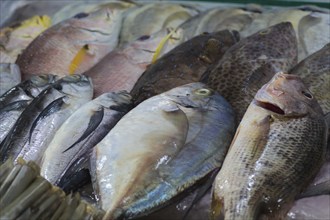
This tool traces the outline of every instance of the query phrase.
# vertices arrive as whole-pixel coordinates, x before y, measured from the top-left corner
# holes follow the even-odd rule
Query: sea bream
[[[118,38],[122,16],[122,11],[109,8],[103,8],[92,13],[82,13],[78,14],[72,18],[65,20],[50,28],[41,34],[33,41],[30,44],[19,57],[16,62],[19,66],[21,70],[23,79],[28,79],[31,75],[47,73],[63,76],[70,74],[79,74],[89,69],[104,57],[108,53],[117,46]]]
[[[128,44],[121,48],[118,48],[108,54],[98,63],[84,74],[91,77],[95,88],[94,91],[94,98],[104,93],[111,91],[116,91],[125,90],[129,92],[131,91],[136,82],[149,65],[151,64],[153,60],[158,59],[164,54],[180,44],[182,41],[182,33],[180,30],[176,31],[172,29],[165,28],[154,34],[142,36],[133,42]]]
[[[258,91],[246,112],[238,128],[222,167],[216,178],[213,188],[212,214],[214,219],[223,212],[225,219],[258,219],[264,217],[268,219],[283,219],[292,206],[295,198],[306,188],[316,175],[325,161],[327,136],[328,128],[321,108],[300,77],[279,72],[275,75],[270,82],[266,84]]]
[[[210,67],[216,64],[230,47],[239,41],[239,35],[237,31],[224,30],[224,31],[209,33],[203,33],[179,45],[160,58],[154,63],[150,65],[138,80],[131,91],[135,104],[137,104],[150,97],[167,91],[173,88],[189,83],[198,82],[205,71]]]
[[[238,122],[240,121],[247,108],[257,91],[266,83],[279,71],[289,71],[297,62],[297,42],[293,26],[288,22],[284,22],[264,29],[250,36],[243,39],[229,49],[222,58],[216,65],[210,67],[202,77],[201,81],[205,83],[218,92],[232,105],[237,115]]]
[[[63,184],[62,177],[68,181],[65,184],[71,180],[67,177],[79,171],[79,166],[82,162],[81,157],[84,161],[88,161],[93,147],[105,136],[120,119],[124,114],[128,112],[131,107],[130,105],[131,97],[127,92],[122,91],[118,92],[105,93],[82,106],[66,120],[56,133],[53,139],[47,148],[42,158],[41,167],[41,175],[54,184]]]
[[[125,219],[147,214],[164,206],[176,196],[193,185],[216,169],[220,167],[234,133],[235,125],[234,114],[229,104],[220,95],[209,89],[203,83],[191,83],[176,88],[146,100],[125,115],[109,133],[94,149],[91,161],[91,172],[93,184],[103,209],[107,211],[105,219]]]
[[[20,156],[27,157],[27,159],[37,160],[43,153],[44,147],[48,146],[41,143],[49,138],[47,133],[52,134],[52,129],[59,128],[56,120],[61,121],[61,114],[54,118],[52,117],[60,110],[68,106],[67,113],[65,110],[63,116],[64,118],[69,111],[70,114],[70,108],[74,108],[76,103],[79,107],[79,96],[84,97],[80,99],[87,101],[91,99],[93,92],[90,80],[86,76],[75,75],[62,78],[42,91],[23,111],[6,137],[0,144],[0,158],[2,162],[11,157],[15,160]],[[78,99],[77,103],[72,99],[68,98],[70,95]],[[36,139],[34,139],[36,134],[43,134]],[[47,121],[53,125],[47,124],[40,123]],[[48,127],[46,128],[37,128],[41,125]],[[30,151],[34,152],[30,156]]]

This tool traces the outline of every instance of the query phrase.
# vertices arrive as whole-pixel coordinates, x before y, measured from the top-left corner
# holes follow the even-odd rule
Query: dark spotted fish
[[[263,85],[270,80],[275,73],[279,71],[287,71],[293,67],[297,61],[297,43],[295,33],[291,23],[284,22],[262,30],[242,40],[228,50],[223,57],[215,66],[210,68],[203,76],[201,81],[204,82],[224,96],[224,98],[230,102],[236,112],[238,121],[240,121],[249,104],[258,90]]]

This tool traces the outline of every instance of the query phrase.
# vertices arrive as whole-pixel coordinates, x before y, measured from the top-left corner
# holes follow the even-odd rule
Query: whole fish
[[[330,85],[330,43],[329,43],[322,48],[322,49],[311,55],[302,61],[291,70],[290,73],[296,75],[300,76],[320,105],[324,113],[330,112],[330,95],[329,91]]]
[[[79,74],[89,69],[104,57],[105,55],[116,47],[122,18],[122,10],[112,10],[109,8],[103,8],[90,14],[86,13],[78,14],[74,17],[66,20],[48,29],[36,38],[24,51],[19,57],[16,62],[19,66],[21,70],[23,79],[27,79],[34,74],[38,74],[47,73],[64,76],[70,74]]]
[[[327,126],[320,106],[299,77],[294,75],[286,74],[280,72],[273,77],[271,81],[263,86],[257,93],[245,114],[238,128],[222,167],[216,178],[213,189],[212,213],[215,218],[222,210],[226,219],[258,219],[263,216],[272,219],[283,219],[293,204],[295,198],[315,177],[325,160],[327,132]]]
[[[297,63],[297,43],[295,33],[291,23],[284,22],[262,30],[248,37],[243,39],[233,46],[225,53],[223,57],[216,65],[211,67],[203,76],[201,80],[218,92],[232,105],[236,114],[239,123],[249,104],[258,90],[263,85],[270,80],[275,73],[279,71],[288,71]]]
[[[197,182],[214,170],[220,167],[234,132],[235,123],[233,113],[229,104],[218,94],[208,89],[203,83],[192,83],[175,88],[146,100],[125,115],[101,142],[94,148],[91,160],[91,173],[94,187],[99,197],[103,209],[107,211],[106,219],[129,218],[148,213],[163,206],[177,195]]]
[[[85,73],[84,74],[91,77],[95,88],[94,95],[96,97],[104,93],[111,91],[116,91],[125,90],[129,92],[131,91],[136,82],[155,57],[158,58],[181,43],[181,38],[182,32],[168,29],[164,29],[150,36],[146,35],[142,36],[138,39],[122,48],[119,48],[109,53],[97,64]],[[163,46],[161,41],[168,37],[168,39]]]
[[[0,63],[0,97],[6,92],[10,89],[15,86],[21,82],[21,75],[19,67],[15,64],[11,63]]]
[[[0,97],[0,119],[1,123],[0,130],[0,144],[10,131],[21,114],[24,110],[38,94],[50,84],[56,80],[56,77],[52,75],[41,75],[39,76],[35,76],[30,79],[23,82],[8,90],[5,94]]]
[[[148,98],[164,92],[181,85],[199,81],[202,75],[207,69],[209,67],[217,63],[226,51],[239,40],[238,32],[225,30],[219,32],[209,33],[205,33],[195,37],[190,40],[183,43],[175,48],[159,59],[153,64],[149,66],[136,83],[131,92],[135,103],[139,103]]]
[[[255,16],[256,13],[237,8],[231,8],[227,9],[221,8],[213,8],[199,14],[191,18],[179,26],[181,28],[184,30],[184,39],[188,40],[195,36],[199,35],[205,32],[209,33],[222,30],[233,30],[240,31],[250,24]]]
[[[165,28],[176,28],[185,21],[198,13],[198,11],[192,7],[186,7],[182,5],[176,4],[172,4],[153,3],[149,4],[146,4],[140,7],[135,7],[130,9],[125,12],[125,17],[123,21],[122,29],[120,35],[120,41],[119,45],[124,45],[127,43],[134,41],[140,37],[146,35],[151,35]]]
[[[76,170],[70,170],[70,167],[75,166],[83,156],[88,161],[91,150],[112,128],[123,115],[128,111],[131,97],[127,92],[114,92],[112,93],[106,93],[85,104],[67,119],[56,133],[53,139],[49,145],[43,156],[41,164],[41,175],[54,184],[58,184],[63,176],[67,176],[74,173]]]
[[[84,104],[91,100],[93,95],[93,87],[91,83],[90,79],[85,76],[76,76],[68,76],[62,79],[61,80],[65,83],[76,83],[71,86],[73,88],[63,89],[64,96],[58,98],[53,101],[43,109],[35,120],[34,120],[29,132],[29,139],[20,152],[18,156],[22,158],[27,161],[33,160],[38,164],[40,164],[43,155],[45,151],[49,146],[57,131],[66,119],[70,116],[79,108]]]
[[[51,104],[56,103],[57,100],[60,100],[66,96],[67,94],[82,93],[88,94],[91,99],[92,97],[92,91],[89,79],[84,76],[75,75],[65,77],[59,80],[42,91],[23,111],[6,137],[0,144],[0,160],[3,162],[11,156],[15,161],[20,154],[22,150],[26,150],[25,146],[30,144],[31,137],[38,122],[42,119],[47,116],[42,114],[47,107]],[[52,109],[48,112],[51,113]],[[52,126],[46,125],[50,127]]]
[[[44,15],[42,16],[34,16],[22,22],[11,25],[11,26],[0,29],[0,63],[14,63],[17,58],[28,45],[41,33],[48,28],[51,24],[51,20],[48,16]]]

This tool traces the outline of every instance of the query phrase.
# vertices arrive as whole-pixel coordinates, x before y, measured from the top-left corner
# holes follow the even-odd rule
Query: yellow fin
[[[87,54],[87,52],[89,49],[88,45],[84,45],[78,52],[71,62],[70,66],[69,67],[69,74],[72,75],[74,74],[77,69],[84,59],[84,58]]]
[[[174,33],[175,32],[174,28],[171,32],[162,39],[157,47],[154,55],[152,59],[152,63],[155,63],[159,55],[165,44],[170,38]]]
[[[45,15],[41,16],[33,16],[33,17],[22,22],[20,26],[17,28],[24,28],[34,26],[41,26],[45,28],[45,29],[51,26],[51,18],[49,16]]]

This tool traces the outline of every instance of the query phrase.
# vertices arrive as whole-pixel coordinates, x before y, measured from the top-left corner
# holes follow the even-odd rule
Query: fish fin
[[[325,181],[315,185],[313,185],[309,187],[302,193],[295,198],[298,199],[310,197],[322,195],[329,195],[330,193],[330,180],[326,180],[328,181]]]
[[[198,188],[197,193],[194,197],[194,198],[187,210],[185,212],[182,219],[185,220],[186,220],[190,212],[194,205],[195,204],[205,195],[212,186],[212,182],[213,183],[216,176],[219,170],[217,167],[215,170],[211,171],[210,177],[208,177],[206,183],[204,183],[202,187]]]
[[[93,115],[91,117],[87,128],[79,139],[75,142],[68,148],[61,153],[64,153],[66,152],[75,146],[77,144],[86,138],[98,127],[102,120],[104,115],[104,109],[102,106],[101,109],[97,111],[95,111]]]
[[[29,142],[30,144],[31,140],[33,132],[37,125],[40,121],[41,120],[59,111],[65,102],[63,100],[65,96],[63,96],[59,98],[50,103],[45,109],[41,112],[33,123],[30,130],[29,135]]]
[[[266,63],[253,71],[248,78],[245,83],[244,88],[245,93],[254,96],[257,91],[265,84],[269,82],[273,76],[277,71],[274,66],[270,63]]]
[[[214,220],[219,219],[220,216],[223,215],[224,211],[224,203],[223,198],[221,199],[216,197],[213,190],[212,188],[212,196],[211,207],[209,220]]]
[[[87,56],[89,48],[89,45],[87,44],[83,46],[78,52],[71,62],[70,66],[69,67],[69,74],[72,75],[73,75],[79,66],[83,61],[86,56]]]
[[[156,49],[155,52],[154,56],[152,58],[152,62],[150,63],[155,63],[158,58],[161,51],[164,47],[166,43],[174,33],[175,31],[175,29],[173,29],[173,31],[172,29],[168,35],[167,35],[162,39],[161,40]]]

